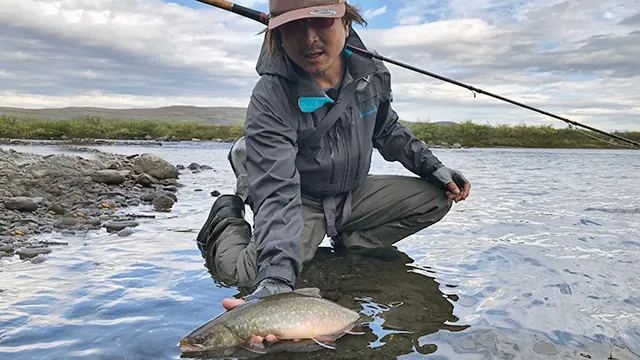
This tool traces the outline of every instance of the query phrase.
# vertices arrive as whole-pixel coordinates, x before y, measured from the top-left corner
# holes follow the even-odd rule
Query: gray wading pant
[[[361,186],[353,191],[351,214],[347,219],[343,219],[342,224],[336,224],[340,246],[348,248],[372,248],[390,246],[402,239],[440,221],[451,209],[452,200],[447,199],[444,190],[436,187],[427,181],[416,177],[389,175],[369,175]],[[228,218],[223,220],[215,227],[211,241],[215,241],[214,251],[207,253],[209,269],[217,280],[229,286],[234,285],[247,288],[251,287],[258,271],[256,245],[251,233],[251,225],[244,219]],[[302,197],[302,209],[304,224],[301,238],[303,253],[303,262],[310,262],[326,234],[326,226],[322,203]],[[245,202],[247,194],[246,169],[244,162],[246,155],[242,138],[231,149],[229,158],[237,178],[236,194]]]

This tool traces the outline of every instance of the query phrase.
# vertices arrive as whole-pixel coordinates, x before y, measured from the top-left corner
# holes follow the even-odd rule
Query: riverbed
[[[384,358],[415,359],[427,356],[434,359],[607,359],[640,359],[640,224],[640,192],[635,188],[640,175],[640,153],[624,150],[493,149],[434,149],[434,153],[448,166],[462,171],[473,185],[468,201],[456,204],[443,221],[397,243],[398,254],[371,258],[332,253],[326,240],[317,262],[307,269],[306,285],[324,287],[328,296],[373,318],[365,336],[348,335],[338,341],[337,350],[323,350],[297,358]],[[181,356],[176,342],[185,334],[222,311],[221,299],[235,296],[238,290],[220,285],[210,278],[194,240],[215,199],[210,192],[230,193],[234,188],[234,176],[226,158],[229,143],[177,142],[154,146],[100,146],[99,150],[127,155],[150,152],[176,165],[207,164],[214,171],[181,171],[177,201],[169,212],[156,212],[142,205],[134,211],[156,217],[143,219],[126,237],[100,230],[77,235],[43,234],[42,239],[68,242],[46,256],[46,261],[37,264],[14,257],[0,260],[0,359],[175,359]],[[387,163],[375,152],[371,173],[411,175],[399,164]],[[2,148],[41,154],[69,153],[56,146],[6,146]],[[73,154],[91,158],[90,151]],[[411,331],[408,335],[390,328]]]

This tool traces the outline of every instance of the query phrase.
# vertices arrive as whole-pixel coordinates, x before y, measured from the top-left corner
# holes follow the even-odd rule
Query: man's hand
[[[445,185],[448,190],[446,194],[448,198],[453,200],[457,203],[460,201],[466,200],[470,192],[470,184],[467,179],[463,176],[461,172],[445,167],[441,167],[432,173],[432,177],[433,177],[444,185]]]
[[[276,279],[267,278],[260,282],[252,293],[240,299],[223,299],[222,305],[227,311],[250,300],[257,299],[267,296],[291,291],[293,290],[288,284]],[[260,336],[255,336],[249,341],[256,343],[262,343],[264,339],[268,342],[274,342],[278,340],[274,334],[269,334],[263,338]]]

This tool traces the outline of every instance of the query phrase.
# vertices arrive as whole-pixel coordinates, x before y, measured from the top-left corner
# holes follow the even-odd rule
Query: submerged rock
[[[103,225],[109,233],[110,232],[115,232],[131,227],[135,227],[139,226],[139,222],[134,220],[113,220],[115,221],[110,221],[106,223]]]

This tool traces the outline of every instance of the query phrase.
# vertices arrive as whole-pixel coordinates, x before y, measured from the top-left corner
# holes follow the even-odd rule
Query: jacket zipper
[[[328,141],[330,150],[331,163],[331,169],[330,184],[333,184],[335,180],[335,165],[336,167],[332,141],[333,135],[332,137],[331,131],[328,131],[329,137]]]
[[[348,149],[345,140],[345,136],[342,136],[342,140],[344,141],[340,141],[340,137],[339,132],[342,127],[340,123],[338,123],[336,127],[336,136],[338,148],[342,146],[343,152],[343,158],[345,159],[345,163],[343,169],[342,168],[343,174],[341,184],[341,189],[343,189],[346,183],[349,165]]]
[[[356,121],[357,117],[356,118],[358,109],[354,107],[354,111],[352,115],[352,120],[351,124],[354,128],[352,132],[354,135],[356,139],[357,153],[358,154],[357,159],[355,173],[356,179],[359,179],[360,175],[361,159],[361,148],[358,127],[358,121]]]

